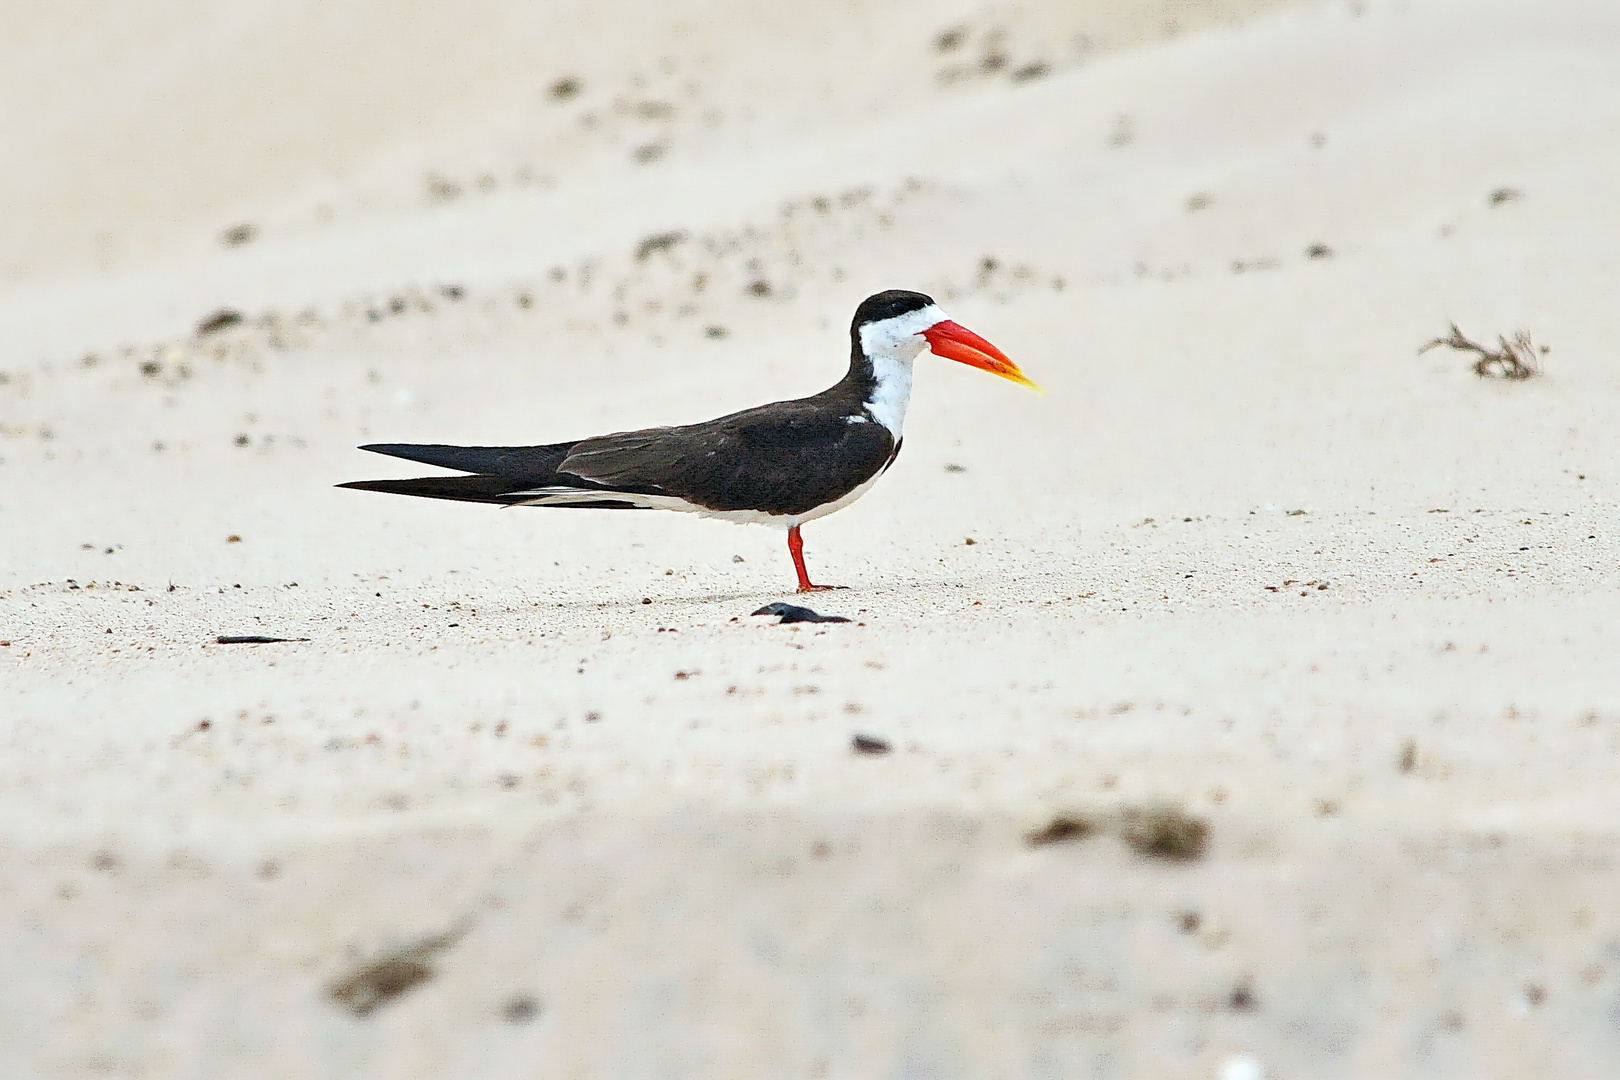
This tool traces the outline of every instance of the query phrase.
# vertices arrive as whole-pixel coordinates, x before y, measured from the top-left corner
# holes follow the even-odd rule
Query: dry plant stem
[[[1517,332],[1511,341],[1504,336],[1499,336],[1500,347],[1495,350],[1489,349],[1467,338],[1456,325],[1452,323],[1449,337],[1433,339],[1418,350],[1420,354],[1438,346],[1474,353],[1478,357],[1472,366],[1476,375],[1483,378],[1497,378],[1512,381],[1522,381],[1541,374],[1540,357],[1546,353],[1546,347],[1536,348],[1527,332]]]

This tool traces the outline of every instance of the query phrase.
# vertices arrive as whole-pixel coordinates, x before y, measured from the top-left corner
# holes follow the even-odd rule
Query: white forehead
[[[888,351],[898,346],[914,347],[919,352],[923,342],[909,340],[949,317],[936,305],[931,304],[922,308],[900,315],[867,323],[860,328],[860,336],[863,350],[870,354],[880,351]]]

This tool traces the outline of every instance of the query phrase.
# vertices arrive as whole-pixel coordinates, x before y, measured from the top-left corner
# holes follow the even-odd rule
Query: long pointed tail
[[[448,500],[509,504],[522,501],[511,494],[527,485],[516,485],[507,477],[486,475],[473,475],[391,480],[379,480],[352,482],[337,485],[337,487]]]
[[[646,503],[616,497],[612,491],[575,487],[555,486],[537,492],[532,485],[518,483],[506,477],[475,475],[350,482],[336,487],[449,500],[488,503],[510,506],[524,505],[582,509],[647,509]]]
[[[543,483],[555,479],[556,471],[577,442],[566,442],[557,444],[517,447],[463,446],[436,444],[365,444],[358,449],[462,472],[508,477],[516,481],[532,484]]]
[[[646,503],[614,497],[617,493],[600,485],[556,473],[574,442],[528,447],[468,447],[434,444],[367,444],[361,449],[407,460],[475,473],[471,475],[349,482],[337,487],[447,500],[512,505],[541,505],[576,508],[643,509]]]
[[[478,475],[366,481],[342,484],[338,487],[448,500],[508,504],[522,502],[512,494],[557,481],[556,471],[573,443],[523,447],[458,446],[439,444],[366,444],[361,450]]]

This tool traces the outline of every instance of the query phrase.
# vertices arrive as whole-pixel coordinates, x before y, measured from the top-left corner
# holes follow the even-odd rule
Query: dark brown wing
[[[812,398],[763,406],[700,424],[628,432],[583,440],[573,446],[556,471],[618,490],[672,495],[711,510],[755,510],[773,514],[798,515],[839,499],[881,471],[893,458],[896,448],[888,429],[861,414],[859,422],[851,422],[846,412]]]

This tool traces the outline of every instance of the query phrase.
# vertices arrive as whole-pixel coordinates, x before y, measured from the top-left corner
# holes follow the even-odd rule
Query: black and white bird
[[[869,297],[858,306],[851,326],[852,352],[848,371],[838,383],[814,396],[764,405],[697,424],[646,429],[537,446],[474,447],[428,444],[368,444],[360,449],[473,475],[353,482],[342,487],[449,500],[561,508],[678,510],[740,523],[758,523],[785,527],[801,593],[830,587],[811,584],[803,559],[801,525],[846,507],[869,490],[899,455],[916,358],[925,350],[1039,390],[997,347],[948,318],[928,295],[892,289]]]

